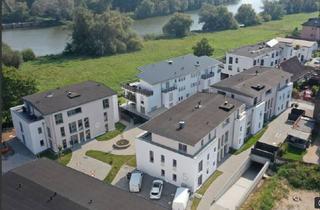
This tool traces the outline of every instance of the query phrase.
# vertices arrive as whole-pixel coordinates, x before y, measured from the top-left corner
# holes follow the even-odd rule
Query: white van
[[[187,188],[180,187],[178,188],[177,188],[174,199],[172,203],[172,210],[185,210],[187,207],[188,202],[190,194],[190,190]]]
[[[129,183],[129,191],[132,192],[140,192],[141,190],[142,185],[143,173],[139,171],[135,171],[131,173],[131,175]]]

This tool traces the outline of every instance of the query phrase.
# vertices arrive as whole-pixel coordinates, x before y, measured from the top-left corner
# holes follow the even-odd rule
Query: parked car
[[[162,190],[163,188],[163,184],[164,184],[162,180],[154,180],[152,183],[152,187],[150,193],[150,199],[160,199],[161,197]]]
[[[129,191],[132,192],[140,192],[141,190],[143,177],[143,173],[142,172],[137,170],[138,171],[133,171],[131,174],[129,184]]]

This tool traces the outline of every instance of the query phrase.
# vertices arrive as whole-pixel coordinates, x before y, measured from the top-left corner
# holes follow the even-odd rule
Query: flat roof
[[[141,72],[138,76],[140,79],[145,81],[150,84],[156,84],[168,80],[176,78],[201,70],[214,66],[222,64],[221,62],[213,58],[206,56],[202,56],[200,57],[190,54],[186,55],[173,58],[163,61],[139,67],[138,68]]]
[[[254,98],[261,95],[261,92],[268,90],[277,85],[282,80],[285,78],[290,78],[291,74],[276,68],[264,67],[257,66],[244,71],[240,73],[225,79],[215,84],[211,85],[211,87],[233,93],[242,95],[248,97]],[[264,87],[260,91],[252,88],[254,86],[259,86]]]
[[[312,41],[308,41],[299,39],[286,38],[278,37],[275,39],[281,42],[289,44],[293,44],[291,45],[295,46],[312,47],[315,45],[317,45],[317,43]]]
[[[274,40],[271,40],[267,42],[262,42],[252,45],[242,46],[242,47],[231,50],[229,53],[241,56],[247,57],[254,58],[260,55],[262,55],[275,50],[277,49],[281,49],[287,44],[283,43],[273,43]],[[268,43],[272,43],[273,45],[271,48],[268,44]]]
[[[44,92],[34,94],[23,97],[23,100],[32,104],[38,111],[44,115],[51,114],[57,112],[75,107],[83,104],[97,100],[114,95],[116,95],[116,92],[102,84],[97,82],[91,81],[87,81],[79,83],[54,89]]]
[[[164,210],[165,208],[134,194],[125,191],[108,184],[70,168],[61,165],[54,161],[42,157],[6,173],[3,176],[2,204],[4,209],[44,210],[45,209],[66,209],[71,210],[76,209],[123,210],[139,210],[143,209]]]
[[[237,100],[223,96],[223,95],[211,93],[196,93],[196,94],[154,118],[144,124],[140,128],[143,130],[183,143],[194,146],[197,143],[212,130],[227,119],[235,110],[243,104],[243,103]],[[222,105],[227,101],[229,105],[233,105],[229,112],[218,107]],[[179,121],[184,121],[184,128],[178,129]],[[196,108],[200,101],[201,106],[200,108]]]

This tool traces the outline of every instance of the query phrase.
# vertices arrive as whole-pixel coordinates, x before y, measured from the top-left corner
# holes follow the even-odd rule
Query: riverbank
[[[2,25],[2,29],[4,30],[21,29],[29,29],[38,28],[51,27],[63,25],[66,24],[63,22],[58,20],[54,20],[50,19],[49,20],[45,20],[31,21],[26,22],[10,23],[3,23]]]
[[[114,89],[119,92],[121,91],[121,84],[135,79],[138,72],[137,67],[143,65],[148,64],[184,54],[192,53],[192,46],[202,38],[207,38],[215,50],[214,55],[215,58],[220,58],[224,56],[225,52],[231,49],[265,40],[271,39],[277,36],[284,36],[292,32],[295,27],[300,27],[302,23],[311,17],[317,16],[317,13],[300,13],[302,14],[288,15],[281,20],[268,22],[258,26],[243,28],[236,30],[230,30],[212,33],[202,33],[179,39],[160,40],[144,41],[144,47],[141,51],[130,53],[98,58],[70,58],[61,56],[43,57],[31,62],[27,62],[22,65],[20,73],[23,75],[31,75],[36,81],[40,92],[42,91],[86,80],[94,80],[102,83]]]

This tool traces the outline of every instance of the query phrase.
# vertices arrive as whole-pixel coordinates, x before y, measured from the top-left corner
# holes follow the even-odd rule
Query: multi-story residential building
[[[226,53],[226,62],[224,67],[223,74],[226,75],[232,76],[251,68],[255,66],[272,67],[276,67],[282,62],[296,56],[299,58],[300,62],[304,62],[311,59],[313,51],[317,49],[317,43],[301,40],[282,38],[277,38],[269,41],[260,43],[253,45],[246,46],[238,48]]]
[[[302,24],[302,30],[300,36],[300,38],[313,41],[320,41],[320,17],[316,17],[318,18],[310,18],[309,20]]]
[[[109,88],[99,83],[91,81],[87,81],[81,83],[63,87],[44,92],[23,97],[24,104],[11,108],[12,121],[15,128],[17,137],[32,153],[37,154],[49,148],[58,153],[60,147],[63,149],[69,148],[76,144],[81,143],[115,129],[115,123],[119,121],[118,104],[117,94]]]
[[[276,68],[258,67],[254,67],[252,68],[233,76],[219,82],[211,86],[211,92],[217,93],[239,100],[246,104],[247,119],[246,132],[247,136],[255,134],[262,128],[265,121],[267,121],[274,116],[278,115],[286,109],[290,104],[293,85],[291,81],[291,74]]]
[[[138,74],[139,82],[124,85],[123,87],[125,95],[129,102],[123,108],[131,112],[148,119],[154,115],[172,107],[182,101],[196,93],[208,90],[210,86],[220,80],[221,67],[222,63],[212,58],[205,56],[198,57],[190,54],[163,61],[137,68],[142,72]]]
[[[245,108],[245,104],[239,101],[219,94],[207,93],[197,93],[172,108],[150,120],[141,126],[143,133],[137,137],[135,144],[136,148],[137,168],[151,175],[162,179],[175,185],[187,187],[192,191],[197,190],[208,178],[216,169],[218,164],[225,156],[229,151],[230,147],[237,149],[243,144],[245,136],[246,115]]]

